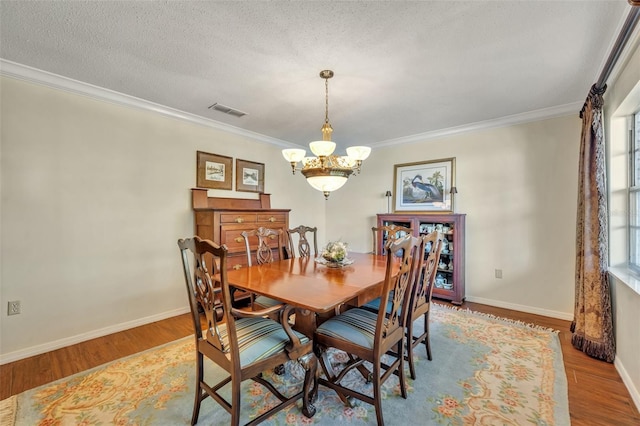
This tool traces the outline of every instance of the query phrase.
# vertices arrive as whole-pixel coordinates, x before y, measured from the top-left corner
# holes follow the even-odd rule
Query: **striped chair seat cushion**
[[[374,341],[376,324],[378,314],[361,308],[353,308],[324,322],[317,329],[315,333],[344,340],[372,350]]]
[[[363,305],[363,308],[376,312],[379,310],[380,306],[381,298],[377,298]],[[389,300],[387,304],[387,308],[386,312],[387,314],[391,312],[392,306],[393,306],[391,301]]]
[[[264,296],[257,296],[254,301],[254,304],[258,305],[265,308],[269,308],[283,303],[283,302]]]
[[[377,298],[363,305],[363,308],[377,313],[380,307],[381,298]],[[393,302],[389,299],[387,303],[386,314],[388,315],[390,314],[393,307]],[[402,306],[400,306],[398,310],[398,315],[402,315]]]
[[[240,351],[240,362],[242,367],[269,357],[275,354],[282,352],[287,344],[290,340],[283,328],[278,322],[265,318],[242,318],[235,321],[238,341],[238,347]],[[224,344],[228,346],[227,323],[219,325],[220,334]],[[294,331],[294,332],[303,344],[309,342],[309,338],[301,333]]]

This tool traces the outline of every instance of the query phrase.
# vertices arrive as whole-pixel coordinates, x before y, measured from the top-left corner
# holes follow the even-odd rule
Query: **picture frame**
[[[236,191],[264,193],[265,173],[265,164],[240,159],[236,159]]]
[[[197,151],[197,170],[196,187],[213,189],[232,190],[233,158],[229,157],[200,151]]]
[[[394,212],[439,213],[452,213],[454,209],[453,200],[453,195],[456,191],[455,186],[455,157],[418,162],[399,164],[394,165]]]

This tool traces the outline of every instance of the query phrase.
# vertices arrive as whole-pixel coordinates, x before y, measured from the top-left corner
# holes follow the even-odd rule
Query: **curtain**
[[[583,121],[579,162],[578,202],[576,240],[576,270],[574,319],[571,326],[573,346],[590,356],[610,362],[614,362],[615,352],[615,343],[613,334],[610,283],[607,269],[608,257],[608,227],[604,137],[602,118],[603,95],[607,87],[599,88],[594,84],[591,89],[580,115]]]

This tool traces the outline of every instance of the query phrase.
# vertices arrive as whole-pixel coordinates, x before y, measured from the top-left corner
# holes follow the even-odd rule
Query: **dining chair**
[[[385,275],[382,291],[381,302],[384,306],[391,302],[391,311],[388,316],[383,309],[376,313],[360,308],[352,308],[323,322],[315,331],[313,340],[316,353],[325,376],[318,379],[319,383],[336,391],[344,403],[348,405],[348,397],[353,397],[375,406],[377,424],[384,425],[381,402],[382,398],[381,386],[395,372],[399,377],[401,394],[403,398],[407,397],[404,367],[405,356],[393,357],[391,364],[383,363],[381,357],[393,348],[395,354],[404,354],[406,310],[400,307],[409,303],[409,287],[414,269],[414,260],[420,239],[408,235],[387,243],[388,252]],[[367,379],[373,381],[373,397],[341,384],[342,379],[356,367],[363,375],[367,373]],[[333,372],[333,366],[325,359],[328,348],[334,348],[348,353],[348,361],[339,372]],[[372,363],[372,371],[367,372],[364,362]]]
[[[381,241],[385,241],[384,235],[387,235],[386,241],[393,240],[397,239],[407,234],[412,235],[414,231],[410,228],[393,224],[377,227],[372,227],[373,241],[373,254],[377,255],[380,254],[385,254],[384,248],[380,253],[381,246],[382,248]]]
[[[432,356],[430,344],[429,325],[429,315],[430,311],[432,294],[438,265],[443,244],[444,235],[438,231],[434,231],[429,234],[422,237],[424,250],[426,254],[426,259],[421,263],[420,268],[415,277],[416,281],[413,287],[412,292],[406,330],[407,345],[407,354],[411,378],[415,380],[416,376],[414,364],[413,351],[420,343],[425,343],[428,360],[432,361]],[[422,317],[424,321],[424,330],[420,336],[414,336],[413,324],[418,320]]]
[[[295,257],[295,254],[293,234],[297,234],[298,246],[297,244],[298,252],[298,257],[304,257],[317,256],[318,252],[317,239],[317,227],[310,227],[303,225],[301,225],[295,228],[287,230],[289,258]],[[313,253],[311,253],[311,246],[307,238],[307,234],[311,234],[313,237]]]
[[[283,231],[280,229],[274,229],[259,227],[259,228],[247,231],[243,231],[240,235],[244,238],[248,264],[248,266],[252,266],[252,253],[250,239],[254,237],[257,238],[258,242],[255,252],[256,261],[257,265],[274,262],[275,258],[272,248],[274,247],[272,243],[275,239],[277,244],[276,248],[278,256],[278,259],[283,259],[283,248],[284,244]]]
[[[440,231],[434,231],[429,234],[420,237],[421,241],[419,249],[416,253],[422,253],[419,258],[414,259],[415,272],[412,277],[411,292],[408,317],[406,323],[406,359],[409,364],[411,378],[416,380],[413,351],[420,343],[425,343],[428,359],[432,360],[429,335],[429,315],[433,288],[444,237]],[[362,306],[362,308],[378,313],[380,307],[381,299],[377,298]],[[414,322],[421,318],[424,318],[424,330],[420,336],[414,336]],[[387,316],[391,311],[391,305],[387,302],[386,311]]]
[[[273,252],[271,242],[277,240],[277,247],[278,259],[284,259],[283,245],[283,231],[279,229],[277,230],[261,227],[259,228],[247,231],[243,231],[240,235],[244,238],[247,257],[247,263],[250,268],[252,265],[252,252],[250,243],[250,239],[254,237],[257,238],[257,246],[255,252],[256,264],[260,265],[264,264],[271,263],[276,259]],[[257,296],[252,293],[251,300],[252,307],[264,308],[277,305],[282,302],[265,296]]]
[[[246,424],[254,425],[302,398],[302,414],[310,419],[316,410],[312,403],[317,391],[316,373],[317,369],[317,360],[314,354],[312,341],[303,334],[292,330],[287,321],[278,322],[266,317],[276,313],[285,318],[294,307],[282,304],[260,311],[239,310],[232,306],[230,289],[227,280],[227,248],[197,237],[178,240],[194,330],[196,354],[196,389],[191,424],[197,424],[202,401],[210,396],[231,414],[231,425],[239,425],[241,408],[241,382],[250,379],[262,385],[280,400],[280,403]],[[305,374],[302,389],[287,397],[263,377],[261,373],[291,360],[299,362],[305,370]],[[204,356],[224,370],[229,375],[217,384],[208,384],[204,378]],[[215,294],[221,294],[223,313],[222,322],[215,317]],[[226,397],[218,391],[230,383],[230,396]],[[213,256],[214,261],[206,265],[205,256]],[[198,305],[202,307],[204,318],[199,314]]]

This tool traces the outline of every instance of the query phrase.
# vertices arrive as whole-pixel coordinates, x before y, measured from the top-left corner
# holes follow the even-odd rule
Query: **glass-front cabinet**
[[[455,304],[461,304],[465,298],[465,270],[464,255],[465,249],[464,245],[465,239],[465,214],[377,214],[377,226],[387,226],[393,224],[411,229],[414,236],[426,235],[434,230],[442,231],[444,237],[440,260],[436,275],[436,280],[433,291],[433,297],[448,300]],[[382,253],[386,239],[384,235],[378,242],[378,251]]]

